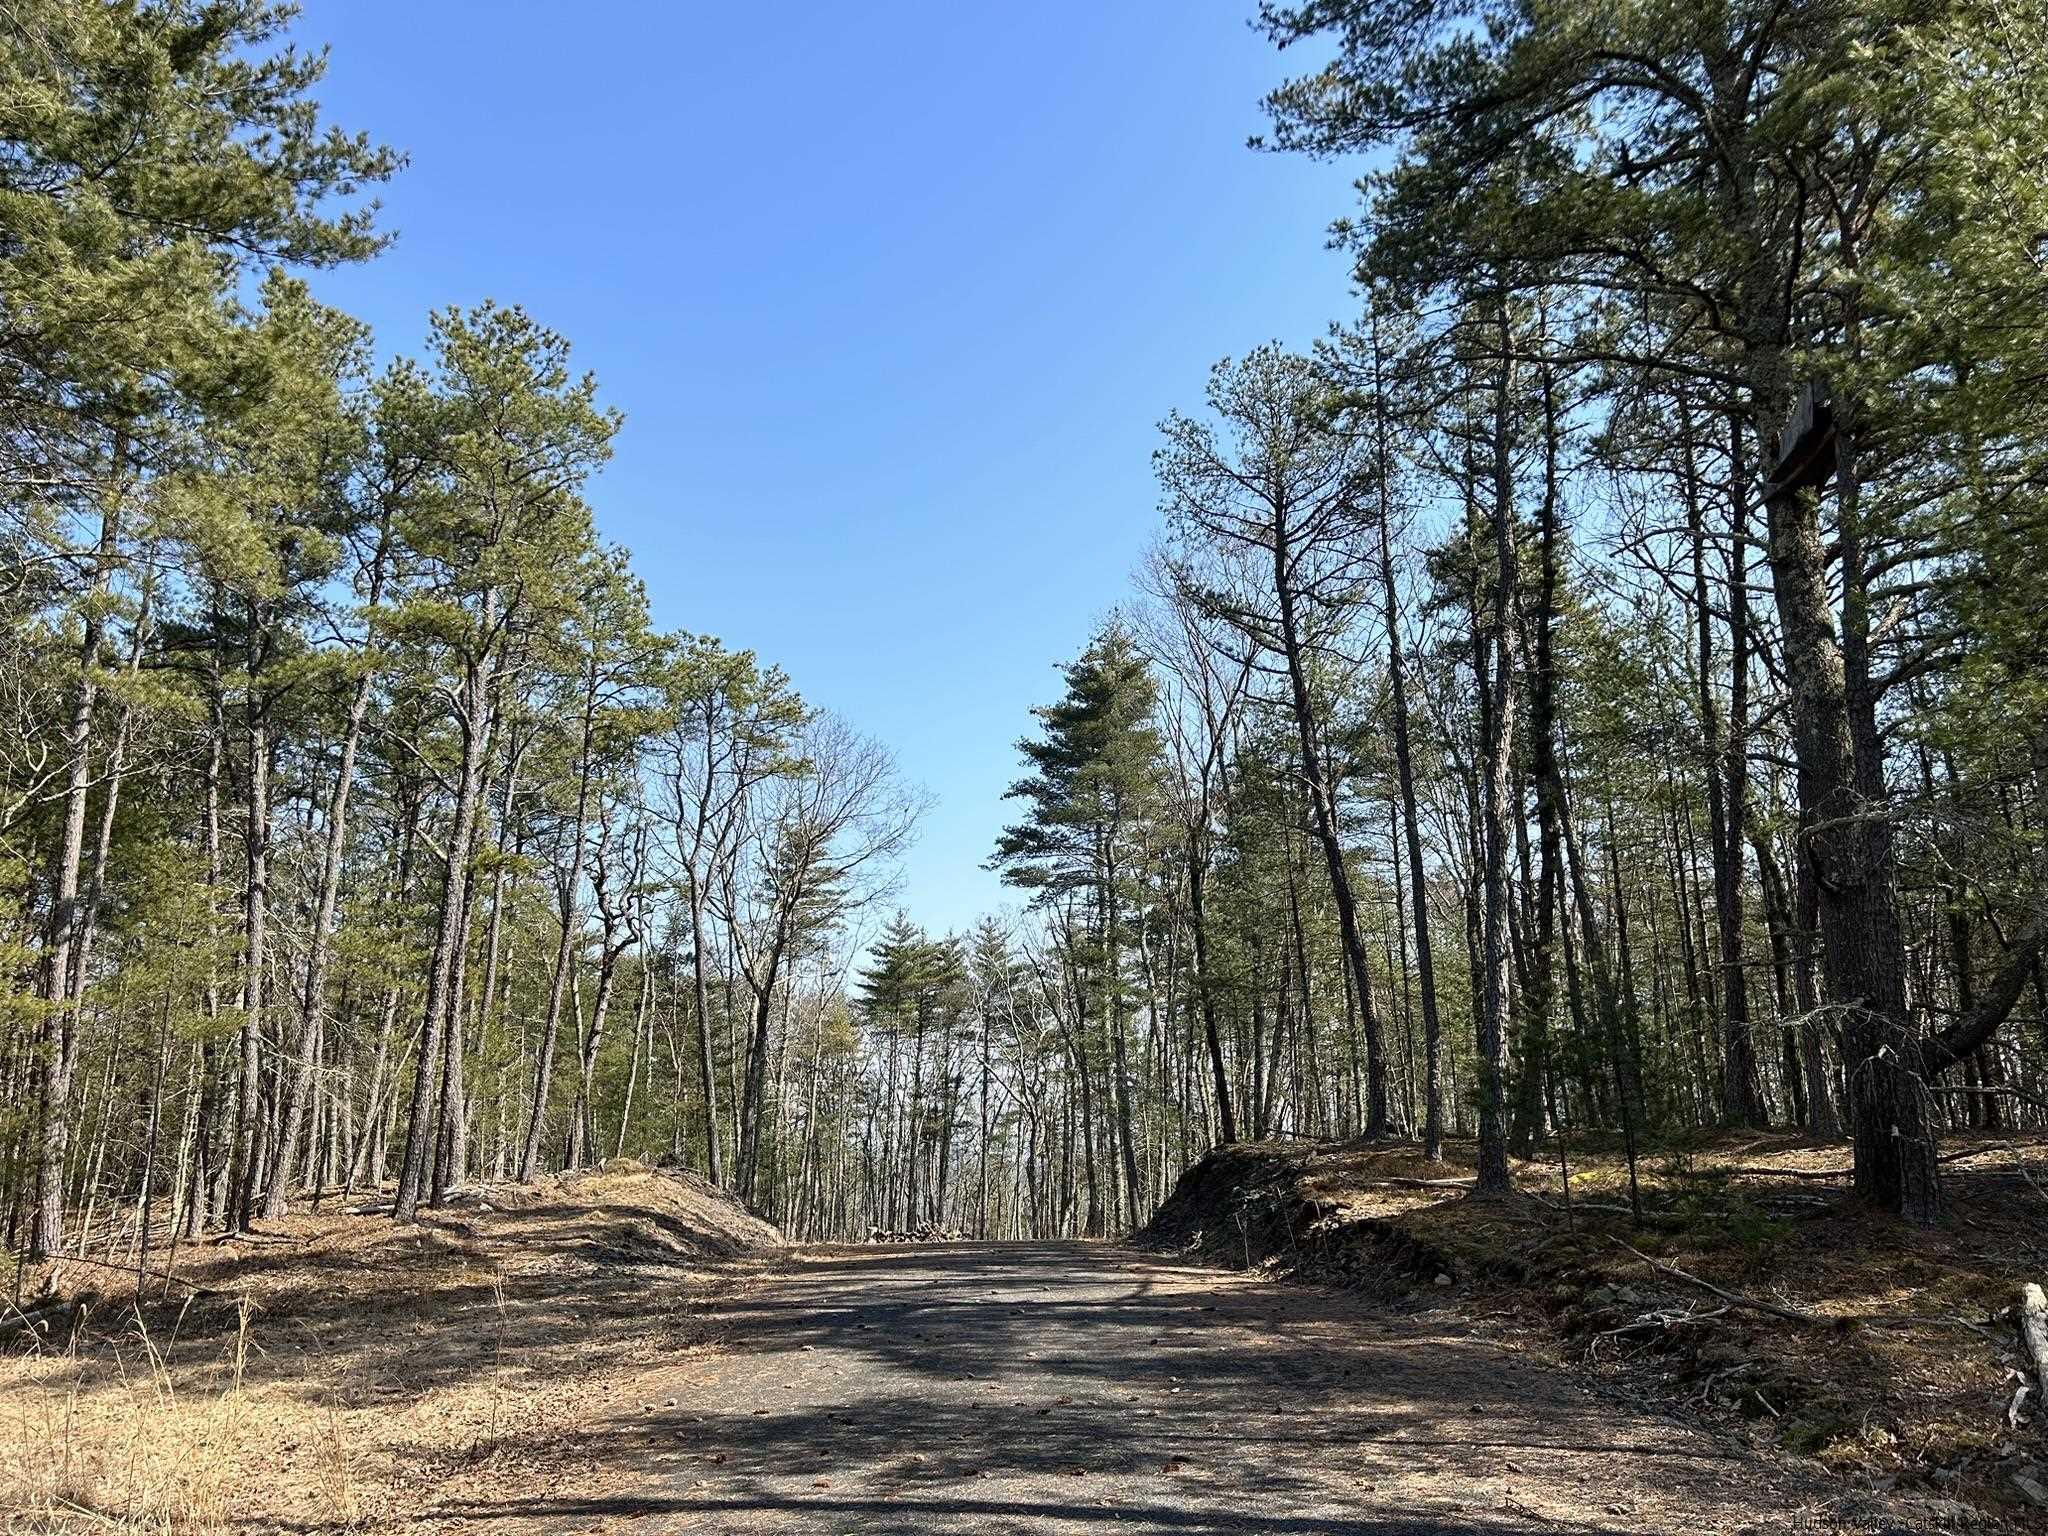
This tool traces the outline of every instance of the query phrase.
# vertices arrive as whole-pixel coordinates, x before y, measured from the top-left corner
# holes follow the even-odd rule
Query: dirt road
[[[492,1512],[538,1528],[647,1532],[966,1533],[1177,1533],[1181,1536],[1446,1536],[1450,1533],[1932,1531],[1924,1511],[1848,1510],[1832,1484],[1742,1458],[1708,1435],[1589,1394],[1567,1374],[1477,1337],[1450,1309],[1414,1316],[1362,1310],[1356,1301],[1199,1269],[1100,1244],[887,1246],[810,1251],[714,1307],[709,1319],[720,1344],[673,1399],[645,1405],[603,1454],[631,1460],[652,1476],[644,1490],[614,1498],[547,1497]]]

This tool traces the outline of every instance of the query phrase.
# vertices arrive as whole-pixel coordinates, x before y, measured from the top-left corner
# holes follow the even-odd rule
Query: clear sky
[[[1031,706],[1057,693],[1054,669],[1117,601],[1157,521],[1149,458],[1159,417],[1198,402],[1208,364],[1274,337],[1303,344],[1351,308],[1343,257],[1324,248],[1327,224],[1352,207],[1351,168],[1249,151],[1261,94],[1292,65],[1246,27],[1253,0],[886,0],[770,6],[518,0],[307,0],[295,37],[333,50],[321,98],[333,120],[410,153],[411,165],[382,195],[397,245],[370,266],[316,278],[319,294],[373,324],[384,349],[417,350],[429,308],[490,298],[518,303],[568,338],[627,423],[592,498],[603,535],[630,548],[661,626],[713,634],[785,667],[801,692],[893,746],[906,775],[938,799],[906,864],[902,906],[933,929],[963,927],[1012,896],[985,871]]]

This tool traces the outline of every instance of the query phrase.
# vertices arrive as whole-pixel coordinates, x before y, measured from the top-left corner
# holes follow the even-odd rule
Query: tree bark
[[[1770,567],[1782,638],[1801,818],[1800,853],[1814,880],[1829,1010],[1839,1017],[1850,1100],[1856,1189],[1866,1200],[1919,1222],[1933,1222],[1941,1212],[1935,1137],[1920,1073],[1919,1047],[1908,1024],[1890,816],[1874,739],[1859,740],[1852,722],[1847,674],[1829,592],[1828,555],[1815,497],[1804,490],[1774,487],[1767,499]],[[1853,525],[1857,515],[1853,423],[1841,422],[1836,475],[1843,523]],[[1787,398],[1781,391],[1759,394],[1760,406]],[[1781,409],[1764,411],[1765,421],[1782,418]]]

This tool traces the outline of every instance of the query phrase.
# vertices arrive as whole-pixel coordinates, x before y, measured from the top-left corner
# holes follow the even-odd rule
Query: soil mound
[[[1254,1143],[1218,1147],[1188,1169],[1137,1240],[1141,1245],[1247,1269],[1262,1266],[1329,1283],[1391,1295],[1423,1285],[1450,1284],[1455,1269],[1450,1256],[1397,1223],[1355,1210],[1321,1186],[1335,1150]]]

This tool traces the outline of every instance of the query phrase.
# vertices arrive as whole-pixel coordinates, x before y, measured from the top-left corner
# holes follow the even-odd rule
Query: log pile
[[[893,1243],[959,1242],[964,1240],[964,1234],[958,1229],[947,1228],[931,1222],[925,1222],[910,1230],[888,1230],[878,1227],[871,1228],[866,1239],[870,1244]]]

